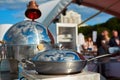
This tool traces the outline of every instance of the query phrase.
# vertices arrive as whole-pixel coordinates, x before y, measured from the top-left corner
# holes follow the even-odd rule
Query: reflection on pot
[[[43,52],[38,53],[32,60],[35,61],[49,61],[47,62],[52,61],[60,62],[63,61],[69,61],[80,60],[80,59],[79,55],[75,52],[68,50],[62,50],[54,49],[50,49],[52,50],[47,50]]]
[[[14,58],[18,60],[21,60],[22,58],[29,59],[35,55],[35,54],[39,52],[37,51],[40,51],[40,50],[37,49],[37,45],[42,44],[43,44],[45,48],[43,49],[46,50],[49,48],[51,40],[50,39],[47,32],[46,28],[38,22],[34,21],[25,20],[27,21],[23,21],[16,24],[11,27],[5,34],[3,39],[5,42],[5,46],[7,50],[7,57],[11,59],[11,58],[15,59]],[[41,52],[42,51],[43,51],[42,49]]]

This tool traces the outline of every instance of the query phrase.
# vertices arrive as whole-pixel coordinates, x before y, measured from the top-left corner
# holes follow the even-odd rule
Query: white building
[[[80,14],[74,11],[70,10],[71,11],[68,11],[67,10],[66,15],[61,14],[60,17],[60,18],[59,22],[62,23],[73,23],[78,24],[82,23],[82,19]],[[85,24],[81,24],[81,25],[77,27],[82,27],[87,25]]]
[[[61,14],[60,18],[60,22],[63,23],[76,23],[77,24],[81,23],[82,19],[81,21],[81,15],[76,12],[75,12],[71,10],[69,11],[67,11],[65,16]]]
[[[13,24],[0,24],[0,39],[2,42],[4,35],[7,31]]]

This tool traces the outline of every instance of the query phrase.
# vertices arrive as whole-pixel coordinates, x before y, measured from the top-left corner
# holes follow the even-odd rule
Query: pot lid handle
[[[1,44],[5,44],[5,41],[0,41]]]
[[[43,44],[39,44],[38,46],[37,44],[37,49],[40,51],[45,49],[44,45]]]

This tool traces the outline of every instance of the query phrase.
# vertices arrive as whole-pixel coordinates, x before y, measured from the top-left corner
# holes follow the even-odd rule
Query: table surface
[[[36,73],[38,72],[32,71],[24,71],[21,73],[21,77],[22,76],[29,80],[37,80],[35,79],[40,80],[107,80],[105,78],[101,77],[102,76],[98,73],[92,72],[83,72],[75,74],[65,75],[41,75]]]

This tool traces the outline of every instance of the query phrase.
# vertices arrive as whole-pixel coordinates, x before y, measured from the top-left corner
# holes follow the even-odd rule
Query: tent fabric
[[[67,5],[68,5],[73,1],[71,0],[53,0],[51,1],[50,1],[44,4],[41,4],[39,7],[42,13],[42,14],[46,14],[47,15],[42,15],[40,19],[38,21],[42,23],[43,25],[47,27],[52,23],[53,19],[54,19],[58,16],[57,15],[61,14],[59,13],[62,12],[63,9],[67,7]]]
[[[58,15],[59,15],[61,11],[62,13],[62,9],[63,11],[71,2],[72,4],[72,2],[77,4],[86,6],[97,9],[104,12],[108,13],[117,17],[120,18],[120,7],[119,9],[120,5],[120,0],[52,0],[48,2],[39,6],[43,12],[44,15],[44,13],[47,15],[42,16],[41,19],[37,20],[42,23],[43,23],[44,26],[48,27],[57,16]]]
[[[120,18],[120,0],[73,0],[73,2],[74,2],[81,5],[88,6],[88,7],[94,8],[105,12],[108,13],[117,17]],[[105,8],[108,8],[107,10],[104,10]],[[111,7],[108,6],[113,5]],[[81,1],[81,3],[80,2]],[[78,2],[79,2],[79,3]],[[109,7],[109,8],[108,7]]]
[[[13,24],[4,24],[0,25],[0,41],[3,40],[4,35],[7,31],[12,25]]]

